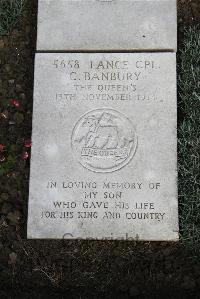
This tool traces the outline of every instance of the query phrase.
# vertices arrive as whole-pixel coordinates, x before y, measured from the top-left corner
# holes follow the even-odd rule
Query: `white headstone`
[[[55,53],[48,54],[36,54],[33,123],[33,142],[31,166],[28,230],[28,238],[100,239],[149,240],[178,240],[177,172],[176,129],[177,122],[176,103],[176,53]],[[48,1],[51,8],[53,1]]]
[[[176,51],[177,45],[177,23],[176,0],[74,0],[39,0],[38,17],[38,29],[37,50],[42,51],[46,51],[97,50],[112,50],[116,51],[137,50],[163,50]]]

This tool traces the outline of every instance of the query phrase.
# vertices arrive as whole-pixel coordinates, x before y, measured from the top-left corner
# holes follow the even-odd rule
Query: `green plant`
[[[179,102],[181,117],[178,132],[178,150],[179,158],[178,163],[179,173],[179,191],[180,213],[180,219],[181,235],[183,243],[188,247],[200,253],[200,158],[199,160],[200,154],[200,27],[196,26],[185,30],[185,33],[183,49],[180,54],[179,77],[179,88],[180,104]]]
[[[25,0],[0,0],[0,35],[4,35],[6,34],[11,30],[18,20],[19,16],[21,15]]]

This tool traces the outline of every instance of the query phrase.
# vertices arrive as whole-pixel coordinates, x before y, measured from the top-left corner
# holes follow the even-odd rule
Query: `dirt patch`
[[[26,241],[27,206],[29,173],[29,160],[30,148],[28,144],[31,135],[34,57],[35,51],[37,11],[37,1],[28,1],[23,15],[14,30],[8,35],[0,38],[0,103],[1,139],[0,143],[6,146],[5,151],[1,152],[0,160],[7,159],[8,162],[4,168],[0,180],[0,211],[1,215],[0,226],[0,283],[1,289],[0,298],[45,298],[47,293],[49,298],[95,298],[128,298],[132,297],[145,298],[198,298],[198,291],[200,287],[200,263],[196,258],[194,252],[189,252],[180,244],[173,244],[164,242],[152,243],[95,242],[79,241]],[[181,48],[182,33],[185,26],[199,22],[200,18],[200,0],[194,1],[179,0],[178,5],[179,43]]]
[[[200,17],[200,4],[199,0],[179,0],[177,1],[178,5],[178,17],[179,29],[181,24],[186,25],[190,24],[194,24],[194,22],[199,23]]]

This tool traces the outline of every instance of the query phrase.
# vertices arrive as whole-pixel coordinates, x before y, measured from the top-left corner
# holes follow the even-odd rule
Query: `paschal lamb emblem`
[[[136,152],[137,144],[137,138],[135,129],[131,121],[122,113],[112,109],[106,108],[91,110],[81,117],[76,124],[72,133],[72,149],[78,160],[83,166],[92,171],[97,172],[112,172],[120,169],[129,163]]]

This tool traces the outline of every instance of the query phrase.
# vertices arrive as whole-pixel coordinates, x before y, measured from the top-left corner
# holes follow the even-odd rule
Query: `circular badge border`
[[[98,170],[92,167],[91,167],[80,161],[80,158],[78,158],[78,162],[86,169],[93,172],[98,173],[109,173],[117,171],[123,168],[130,163],[136,153],[138,145],[138,137],[134,126],[132,122],[124,113],[120,112],[119,111],[112,108],[102,107],[103,108],[98,108],[90,110],[82,115],[79,119],[75,124],[72,131],[71,138],[71,146],[73,153],[73,154],[77,159],[76,150],[73,144],[73,137],[77,127],[81,119],[88,114],[99,110],[108,110],[116,112],[124,117],[131,123],[136,135],[135,138],[135,145],[131,151],[131,153],[129,157],[121,164],[112,168],[110,171],[109,169],[103,170]]]

